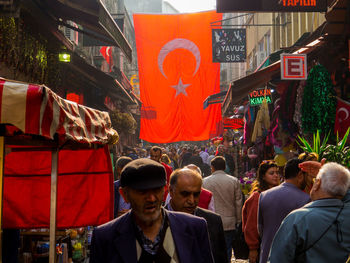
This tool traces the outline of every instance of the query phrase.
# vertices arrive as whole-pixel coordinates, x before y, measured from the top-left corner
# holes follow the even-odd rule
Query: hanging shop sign
[[[271,89],[260,89],[249,93],[249,97],[250,105],[252,106],[256,106],[261,105],[265,97],[268,104],[272,103],[272,100]]]
[[[220,13],[227,13],[240,11],[247,12],[253,11],[254,12],[323,12],[327,11],[327,0],[246,0],[242,1],[222,0],[216,0],[217,12]]]
[[[307,58],[306,54],[296,54],[298,55],[290,54],[281,54],[280,57],[281,57],[280,62],[281,60],[281,79],[284,80],[303,80],[307,79]]]
[[[243,118],[225,118],[224,121],[224,129],[239,129],[243,128],[244,124],[244,122]]]
[[[235,29],[212,29],[212,44],[213,62],[226,63],[246,62],[246,29],[237,28]]]

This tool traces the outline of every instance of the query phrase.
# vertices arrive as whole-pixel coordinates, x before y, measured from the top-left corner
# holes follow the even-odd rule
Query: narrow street
[[[248,263],[249,259],[237,259],[233,256],[244,257],[250,248],[250,257],[254,262],[257,253],[261,262],[303,261],[312,262],[350,262],[350,118],[350,0],[112,0],[0,0],[0,263],[104,263],[161,262]]]

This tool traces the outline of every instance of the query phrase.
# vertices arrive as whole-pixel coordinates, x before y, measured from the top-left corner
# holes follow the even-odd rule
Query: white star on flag
[[[187,87],[191,85],[192,84],[183,84],[182,80],[181,79],[180,77],[178,84],[176,85],[174,85],[170,86],[176,89],[176,93],[175,97],[176,97],[181,93],[182,93],[186,96],[188,96],[186,90]]]

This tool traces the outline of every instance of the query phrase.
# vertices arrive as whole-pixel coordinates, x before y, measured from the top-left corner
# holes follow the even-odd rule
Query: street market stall
[[[118,142],[118,133],[112,129],[108,113],[92,109],[63,99],[43,85],[35,85],[8,80],[0,78],[0,185],[0,209],[2,213],[0,220],[0,228],[50,228],[49,263],[55,262],[56,228],[63,228],[94,225],[98,225],[108,221],[113,218],[113,175],[108,145]],[[0,262],[2,262],[2,257],[0,248]]]

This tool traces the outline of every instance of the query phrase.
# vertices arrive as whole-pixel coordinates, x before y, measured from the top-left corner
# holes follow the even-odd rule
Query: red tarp
[[[91,225],[98,225],[107,222],[113,218],[113,176],[109,152],[107,147],[96,150],[91,149],[75,151],[69,150],[61,150],[59,153],[58,172],[57,195],[57,227],[62,228]],[[50,217],[50,193],[51,171],[51,151],[27,151],[25,152],[12,152],[6,155],[5,159],[4,178],[3,213],[3,228],[24,228],[49,227]]]
[[[0,78],[0,123],[12,124],[25,133],[39,135],[52,139],[57,134],[61,142],[67,140],[71,140],[84,143],[91,143],[106,144],[117,134],[111,127],[111,123],[108,113],[89,108],[71,101],[66,100],[60,97],[48,88],[42,85],[36,85],[5,80]]]
[[[106,144],[112,141],[116,142],[118,135],[112,128],[108,113],[92,109],[61,98],[45,86],[35,85],[0,79],[0,123],[12,125],[26,134],[37,135],[44,139],[42,144],[58,136],[58,145],[63,145],[67,140],[85,144],[83,149],[71,150],[63,149],[59,150],[57,189],[57,228],[64,228],[101,224],[113,219],[113,175],[109,150]],[[49,227],[50,221],[51,158],[51,149],[41,150],[10,145],[6,145],[6,154],[4,160],[3,207],[3,228],[36,228]],[[88,144],[106,145],[97,149],[86,149]],[[75,143],[73,147],[78,148],[79,144]],[[17,137],[13,135],[12,140]]]

